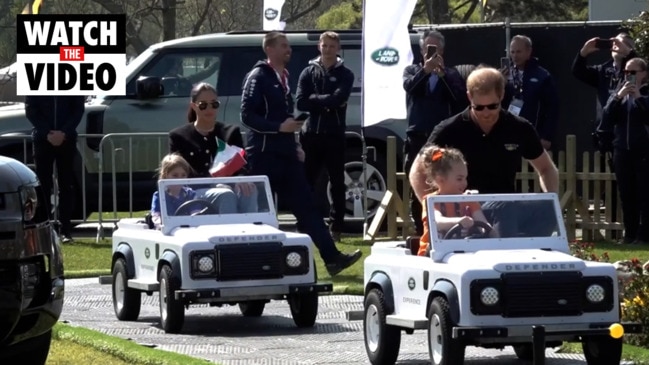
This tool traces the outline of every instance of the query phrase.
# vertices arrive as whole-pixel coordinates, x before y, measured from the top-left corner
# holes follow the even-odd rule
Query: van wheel
[[[318,312],[318,293],[304,293],[302,294],[295,294],[289,295],[288,300],[292,317],[296,326],[300,328],[311,327],[315,324]]]
[[[128,276],[126,270],[126,263],[124,259],[120,258],[115,261],[112,272],[113,279],[112,284],[112,295],[115,314],[118,319],[124,321],[134,321],[138,318],[141,307],[141,294],[139,291],[127,286]]]
[[[160,279],[159,296],[160,313],[161,321],[161,326],[166,333],[180,333],[184,323],[185,309],[182,303],[176,300],[174,294],[176,290],[180,289],[179,281],[175,276],[172,270],[168,265],[163,265],[159,274]]]
[[[616,365],[620,363],[622,356],[623,342],[622,338],[618,339],[615,339],[609,336],[592,336],[584,339],[582,343],[582,349],[588,365]]]
[[[368,219],[373,217],[379,208],[384,195],[387,190],[386,176],[385,167],[380,165],[385,163],[385,157],[381,150],[376,150],[376,160],[373,160],[373,153],[368,152],[366,164],[367,185],[365,185],[365,179],[363,173],[363,166],[362,157],[360,151],[356,154],[348,156],[344,167],[345,179],[345,197],[346,201],[345,206],[345,220],[347,223],[362,222],[364,218],[364,210],[366,210]],[[328,180],[326,189],[329,206],[332,204],[331,185]],[[367,207],[365,207],[364,196],[365,191],[367,194]]]
[[[241,312],[244,317],[260,317],[263,313],[265,307],[266,301],[248,301],[246,302],[241,302],[238,304]]]
[[[533,359],[533,349],[532,344],[526,343],[525,344],[521,344],[515,345],[512,346],[515,353],[518,358],[518,359],[526,361],[532,361]]]
[[[464,364],[465,346],[459,341],[452,338],[452,330],[453,324],[450,317],[449,309],[449,305],[445,298],[439,297],[435,297],[432,302],[428,312],[429,321],[428,336],[428,343],[430,359],[433,365],[460,365]]]
[[[371,289],[367,295],[364,302],[364,323],[363,321],[365,347],[369,360],[372,365],[391,365],[396,362],[400,348],[401,334],[400,328],[386,324],[386,320],[387,312],[385,306],[385,300],[383,292],[378,289]]]

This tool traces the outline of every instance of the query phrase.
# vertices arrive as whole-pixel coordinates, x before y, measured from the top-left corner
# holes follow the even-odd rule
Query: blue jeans
[[[303,232],[309,235],[318,249],[323,260],[327,264],[334,263],[340,254],[322,217],[315,206],[311,189],[307,181],[304,164],[298,160],[296,156],[281,156],[268,152],[255,152],[249,154],[248,161],[251,175],[267,175],[272,189],[277,194],[279,200],[286,202],[291,211],[297,219],[297,224],[302,228]]]

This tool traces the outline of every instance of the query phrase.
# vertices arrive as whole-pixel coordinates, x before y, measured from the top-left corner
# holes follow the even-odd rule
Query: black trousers
[[[404,172],[408,175],[416,157],[422,148],[427,142],[428,138],[428,134],[423,132],[408,132],[404,146],[404,154],[405,158],[404,165]],[[410,210],[414,222],[417,235],[423,235],[422,206],[420,202],[417,198],[412,188],[409,199],[410,201]]]
[[[305,159],[304,163],[307,180],[312,190],[315,188],[318,179],[323,169],[328,173],[331,189],[332,203],[330,207],[330,230],[337,232],[341,232],[343,228],[346,208],[346,188],[344,180],[345,150],[345,133],[307,133],[301,134],[301,141],[302,147],[305,153]]]
[[[53,168],[55,162],[57,169],[57,182],[59,194],[58,199],[58,219],[60,223],[60,233],[64,235],[70,235],[72,228],[71,220],[75,205],[74,182],[74,160],[76,149],[76,140],[67,140],[58,146],[54,146],[46,140],[33,140],[33,146],[34,160],[36,168],[36,173],[42,187],[45,198],[45,202],[48,212],[52,212],[52,208],[50,199],[53,189]]]
[[[627,242],[638,240],[649,243],[649,153],[616,149],[613,155],[615,170],[615,174],[621,202],[623,219],[623,223],[625,228],[624,241]]]

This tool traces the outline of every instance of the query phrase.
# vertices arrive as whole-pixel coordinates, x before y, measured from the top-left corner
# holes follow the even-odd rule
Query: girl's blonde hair
[[[180,154],[174,153],[170,153],[163,157],[161,161],[160,166],[157,171],[158,179],[166,179],[170,172],[178,167],[183,168],[189,176],[193,170],[190,165]]]
[[[458,149],[452,148],[443,148],[436,145],[426,145],[420,153],[423,158],[423,165],[425,169],[427,185],[431,186],[433,191],[437,190],[438,188],[434,182],[435,178],[439,176],[446,176],[452,169],[454,164],[459,163],[467,164],[463,154]]]

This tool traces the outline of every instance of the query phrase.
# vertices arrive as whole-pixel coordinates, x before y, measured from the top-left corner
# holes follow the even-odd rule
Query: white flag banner
[[[414,10],[417,0],[364,0],[363,11],[363,35],[362,46],[363,50],[362,81],[362,122],[365,127],[376,124],[386,119],[406,119],[406,112],[405,93],[402,78],[404,69],[413,62],[413,55],[408,26]]]
[[[264,0],[263,5],[263,30],[267,31],[280,30],[284,30],[285,23],[280,21],[281,14],[281,10],[286,0]]]

